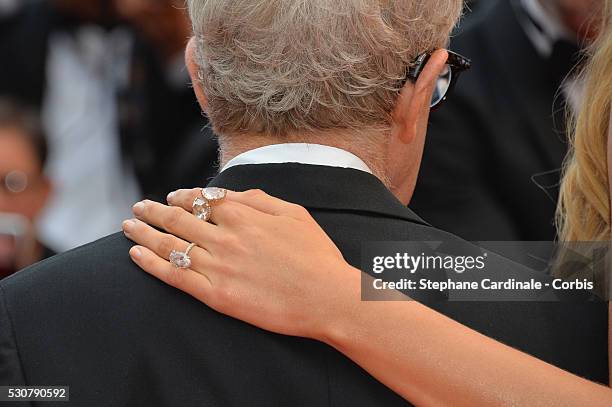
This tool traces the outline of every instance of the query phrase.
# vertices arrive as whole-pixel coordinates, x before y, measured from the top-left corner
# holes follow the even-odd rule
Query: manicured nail
[[[131,248],[129,252],[132,258],[136,259],[140,259],[140,258],[142,255],[142,253],[139,247],[135,246]]]
[[[176,193],[176,191],[172,191],[174,192],[170,192],[167,196],[167,202],[170,203],[171,203],[171,199],[172,201]]]
[[[125,220],[122,225],[123,227],[124,232],[128,233],[132,232],[135,226],[135,224],[134,220],[130,219],[131,220]]]
[[[143,214],[145,205],[144,202],[137,202],[133,207],[133,213],[137,216],[139,216]]]

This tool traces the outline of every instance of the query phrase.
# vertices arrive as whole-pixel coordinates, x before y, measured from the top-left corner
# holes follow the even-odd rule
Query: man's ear
[[[448,53],[444,49],[439,49],[432,54],[419,76],[416,82],[407,81],[401,92],[393,113],[395,131],[400,141],[405,144],[409,144],[416,138],[421,121],[427,121],[432,96],[437,80],[445,65],[448,58]]]
[[[201,82],[199,78],[199,72],[200,68],[196,58],[197,52],[197,48],[196,37],[191,37],[186,47],[185,56],[185,61],[192,83],[193,88],[198,101],[201,107],[202,111],[206,111],[208,103],[205,95],[202,88]]]

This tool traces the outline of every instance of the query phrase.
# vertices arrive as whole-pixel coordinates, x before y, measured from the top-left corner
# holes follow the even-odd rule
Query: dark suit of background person
[[[172,84],[168,82],[164,64],[150,44],[131,30],[132,44],[127,83],[116,91],[120,145],[124,165],[133,170],[141,193],[144,197],[160,200],[172,189],[178,186],[189,187],[206,183],[217,171],[215,167],[217,152],[216,142],[209,130],[201,132],[206,123],[195,100],[185,71],[184,83]],[[61,13],[48,1],[27,3],[15,13],[0,19],[0,93],[23,101],[30,105],[42,107],[47,89],[49,42],[51,34],[59,32],[73,33],[81,23]]]
[[[385,406],[405,405],[404,401],[376,381],[349,360],[325,345],[311,340],[274,334],[220,314],[187,295],[161,282],[142,271],[129,260],[128,251],[132,244],[121,234],[116,234],[43,262],[0,282],[0,385],[35,384],[70,385],[70,397],[75,406]],[[238,191],[259,188],[275,196],[305,206],[340,248],[348,262],[359,267],[361,241],[453,241],[469,253],[474,247],[447,233],[429,226],[392,196],[378,179],[365,172],[353,169],[286,163],[235,166],[222,172],[211,184]],[[435,308],[488,335],[582,376],[603,383],[607,382],[607,312],[605,303],[442,303]]]
[[[554,220],[561,166],[567,150],[562,92],[558,92],[559,85],[572,66],[571,45],[557,45],[550,59],[546,60],[538,53],[519,20],[532,24],[519,4],[512,5],[510,0],[480,2],[477,11],[465,21],[460,33],[451,40],[451,49],[472,58],[472,69],[463,74],[447,103],[431,115],[424,156],[417,186],[410,207],[433,225],[472,241],[499,240],[553,240],[555,236]]]

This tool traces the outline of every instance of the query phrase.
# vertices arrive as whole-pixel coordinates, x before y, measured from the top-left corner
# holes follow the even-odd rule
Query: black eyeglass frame
[[[455,85],[461,73],[471,68],[472,63],[471,60],[466,57],[452,51],[446,50],[448,54],[448,58],[446,64],[451,68],[451,77],[449,86],[443,98],[441,98],[439,102],[431,106],[432,110],[436,109],[445,101]],[[429,60],[433,52],[434,51],[423,53],[417,56],[407,70],[406,78],[403,82],[402,87],[406,80],[409,80],[414,83],[416,82],[419,76]]]

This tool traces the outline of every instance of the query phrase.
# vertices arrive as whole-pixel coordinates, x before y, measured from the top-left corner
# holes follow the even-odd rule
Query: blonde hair
[[[587,66],[581,74],[585,84],[584,103],[576,118],[569,121],[573,135],[570,139],[570,152],[564,166],[564,176],[561,184],[557,220],[560,240],[565,242],[576,241],[610,241],[610,198],[608,178],[607,148],[612,96],[612,10],[612,0],[606,0],[601,25],[601,30],[598,40],[592,45]]]
[[[417,54],[445,46],[451,30],[461,15],[463,0],[222,0],[188,0],[189,11],[198,45],[201,84],[208,101],[207,113],[214,129],[219,135],[258,134],[280,137],[317,133],[332,129],[389,129],[391,121],[391,113],[408,65]]]

